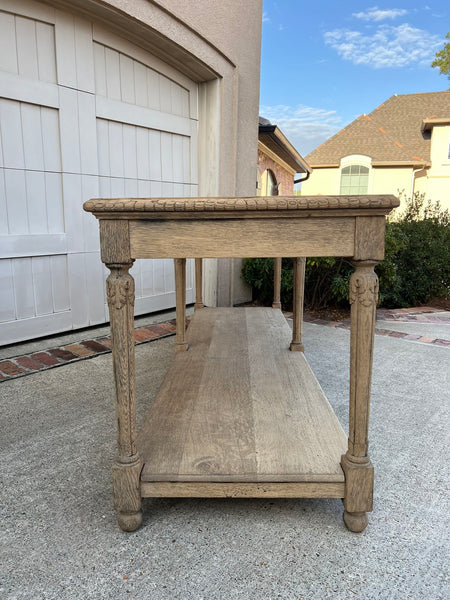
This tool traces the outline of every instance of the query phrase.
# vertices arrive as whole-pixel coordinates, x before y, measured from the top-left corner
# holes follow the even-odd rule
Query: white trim
[[[122,123],[132,124],[138,126],[186,136],[191,136],[191,119],[187,117],[182,117],[152,109],[146,108],[131,104],[127,104],[122,101],[109,99],[101,96],[96,96],[96,117]]]
[[[46,315],[36,316],[25,319],[16,320],[0,323],[0,346],[32,339],[74,329],[72,323],[71,310]]]
[[[12,100],[45,106],[53,108],[59,108],[59,98],[58,87],[56,84],[25,78],[19,75],[4,72],[0,71],[0,96]]]
[[[2,259],[7,258],[16,258],[38,256],[58,255],[67,253],[67,237],[65,233],[60,234],[4,235],[0,236],[0,255]]]

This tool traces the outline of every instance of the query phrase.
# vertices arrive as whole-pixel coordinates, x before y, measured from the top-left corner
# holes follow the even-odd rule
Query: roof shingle
[[[374,162],[412,162],[417,160],[430,161],[430,132],[421,130],[423,119],[450,119],[450,91],[440,92],[400,95],[394,95],[367,115],[362,115],[305,157],[311,167],[338,164],[343,157],[353,154],[360,154],[370,156]]]

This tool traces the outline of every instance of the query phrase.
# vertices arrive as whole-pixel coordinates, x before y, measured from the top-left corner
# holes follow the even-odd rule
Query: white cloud
[[[263,13],[262,20],[263,23],[267,22],[271,22],[270,17],[269,19],[268,13],[264,11]]]
[[[278,106],[260,106],[260,115],[268,119],[279,127],[296,149],[304,156],[337,132],[342,126],[342,119],[335,111],[312,107],[300,104],[296,106],[276,105]]]
[[[406,23],[398,26],[380,25],[373,35],[367,35],[360,32],[346,29],[339,29],[324,33],[325,43],[335,49],[342,58],[358,65],[365,65],[375,68],[404,67],[411,64],[429,64],[433,57],[435,52],[442,44],[441,37],[411,26]]]
[[[367,21],[373,21],[377,22],[388,19],[394,19],[400,16],[403,16],[409,12],[405,9],[399,9],[395,8],[391,9],[379,9],[376,5],[375,7],[370,8],[365,11],[355,13],[351,16]]]

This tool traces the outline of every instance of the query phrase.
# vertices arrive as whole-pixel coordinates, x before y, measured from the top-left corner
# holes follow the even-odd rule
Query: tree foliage
[[[440,74],[448,75],[447,76],[450,81],[450,41],[445,43],[443,49],[435,53],[435,58],[431,64],[431,67],[435,68],[439,68]],[[446,39],[450,40],[450,32],[447,32]]]

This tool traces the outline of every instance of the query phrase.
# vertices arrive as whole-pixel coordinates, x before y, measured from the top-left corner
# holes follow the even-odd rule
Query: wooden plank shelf
[[[177,352],[156,397],[151,404],[146,421],[138,438],[138,452],[144,464],[141,476],[141,482],[263,482],[344,483],[344,474],[340,465],[341,455],[346,452],[347,438],[302,352],[290,352],[291,331],[281,311],[270,308],[234,308],[202,309],[196,311],[187,332],[188,352]],[[254,487],[254,494],[262,495],[261,489]],[[244,495],[252,495],[248,488]],[[325,485],[324,496],[329,493]]]

